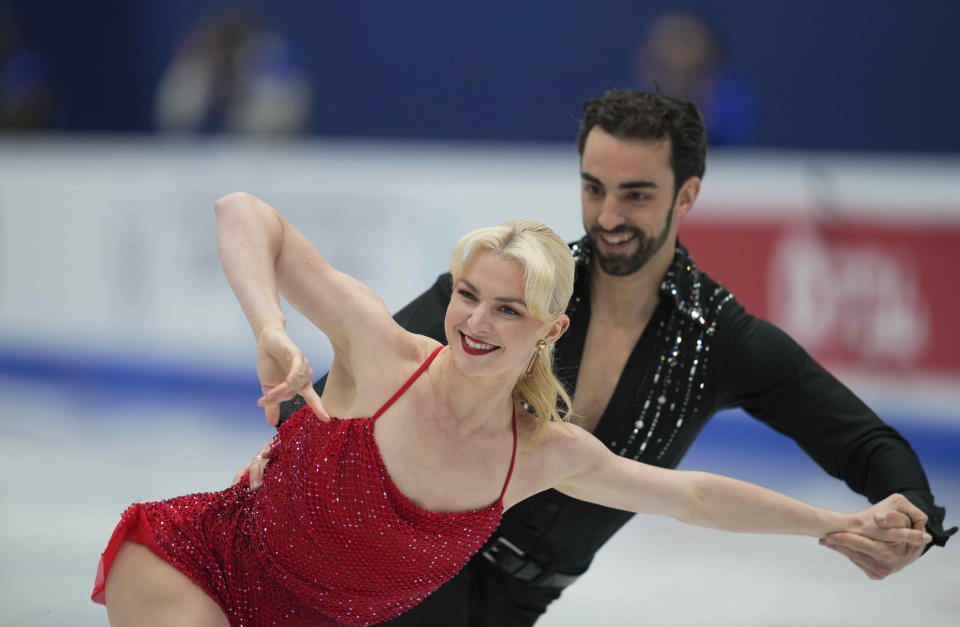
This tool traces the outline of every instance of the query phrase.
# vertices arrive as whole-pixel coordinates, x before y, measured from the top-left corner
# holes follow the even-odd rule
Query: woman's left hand
[[[820,539],[820,544],[845,555],[871,579],[880,580],[916,561],[932,538],[925,530],[927,515],[900,494],[894,494],[869,508],[851,516],[854,521],[855,530],[834,533]]]

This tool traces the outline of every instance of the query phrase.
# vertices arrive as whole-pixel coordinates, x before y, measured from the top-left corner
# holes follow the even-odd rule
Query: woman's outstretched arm
[[[624,510],[665,515],[690,524],[735,532],[787,534],[820,537],[839,531],[848,531],[888,542],[927,543],[931,538],[920,529],[885,529],[876,524],[875,515],[896,509],[917,520],[926,516],[902,495],[895,495],[857,514],[845,514],[816,507],[771,490],[743,481],[703,472],[670,470],[644,464],[615,455],[589,433],[577,427],[571,427],[569,435],[560,446],[571,448],[564,457],[576,461],[570,472],[555,488],[576,498]]]

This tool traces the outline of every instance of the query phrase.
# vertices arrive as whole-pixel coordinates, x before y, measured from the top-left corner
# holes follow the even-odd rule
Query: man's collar
[[[702,284],[701,274],[686,248],[677,241],[673,260],[661,283],[659,291],[663,299],[672,304],[684,314],[705,325],[700,289]],[[589,277],[589,266],[593,256],[593,247],[588,235],[579,240],[571,243],[570,247],[576,264],[576,273],[578,277]]]

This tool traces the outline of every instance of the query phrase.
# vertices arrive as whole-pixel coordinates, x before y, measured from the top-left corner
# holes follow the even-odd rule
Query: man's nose
[[[608,195],[604,200],[598,220],[598,224],[606,231],[612,231],[624,223],[625,221],[619,209],[616,198],[612,195]]]

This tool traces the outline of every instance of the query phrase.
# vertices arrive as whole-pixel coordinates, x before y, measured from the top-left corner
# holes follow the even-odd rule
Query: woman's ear
[[[543,339],[548,345],[554,344],[568,329],[570,322],[569,317],[563,313],[551,323],[546,334]]]

